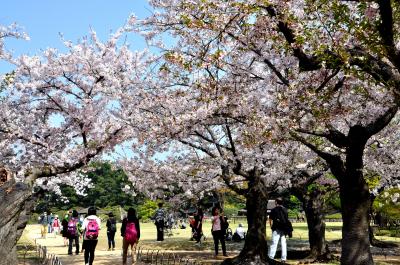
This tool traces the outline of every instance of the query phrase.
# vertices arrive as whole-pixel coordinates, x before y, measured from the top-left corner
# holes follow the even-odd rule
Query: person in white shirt
[[[92,265],[94,260],[94,254],[96,246],[97,246],[99,231],[101,227],[101,221],[96,215],[96,208],[91,206],[88,210],[88,216],[84,219],[82,224],[82,228],[84,232],[83,237],[83,244],[85,264],[88,265]]]
[[[236,229],[232,239],[237,242],[243,240],[245,237],[245,230],[242,224],[240,223]]]

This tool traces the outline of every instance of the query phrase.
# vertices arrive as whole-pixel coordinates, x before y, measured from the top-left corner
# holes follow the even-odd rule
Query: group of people
[[[58,215],[54,215],[51,213],[44,212],[38,219],[39,223],[42,225],[41,230],[41,236],[42,238],[46,238],[46,235],[49,233],[53,233],[53,231],[56,235],[60,232],[61,228],[61,225]]]
[[[89,207],[86,218],[79,218],[79,214],[75,209],[66,214],[61,223],[61,231],[64,238],[64,244],[68,246],[68,254],[73,255],[73,247],[75,244],[75,254],[79,254],[82,250],[84,253],[84,259],[85,265],[92,265],[95,257],[95,251],[98,241],[99,234],[101,229],[101,220],[97,215],[97,211],[95,207]],[[129,208],[126,216],[122,221],[122,225],[120,231],[123,238],[122,242],[123,256],[123,265],[127,264],[127,257],[129,246],[131,249],[133,265],[135,262],[135,257],[136,247],[140,237],[140,225],[134,208]],[[111,212],[108,216],[106,225],[109,250],[115,250],[115,235],[117,231],[117,223],[114,216]],[[82,239],[82,249],[80,249],[80,242]]]
[[[68,246],[68,254],[73,255],[73,246],[75,243],[75,254],[80,254],[80,239],[82,239],[82,251],[84,251],[84,260],[86,265],[92,265],[95,257],[95,251],[98,241],[99,232],[101,228],[101,220],[96,214],[96,207],[89,207],[86,218],[79,218],[79,213],[75,210],[71,211],[65,216],[60,225],[57,215],[45,214],[39,219],[42,226],[42,236],[45,231],[56,231],[60,229],[63,237]],[[276,207],[273,208],[269,216],[269,221],[272,231],[272,242],[269,252],[269,257],[273,259],[277,249],[278,242],[281,242],[282,255],[281,259],[284,263],[287,257],[286,240],[286,236],[291,236],[292,228],[288,218],[287,210],[283,205],[283,200],[279,197],[276,201]],[[132,258],[133,265],[135,262],[135,255],[137,244],[140,238],[140,225],[134,208],[129,208],[127,215],[122,221],[121,229],[123,256],[123,264],[127,264],[127,259],[128,249],[131,248]],[[215,256],[218,256],[220,243],[223,256],[227,256],[226,245],[226,234],[229,224],[225,215],[220,207],[216,206],[212,208],[211,224],[212,223],[211,233],[213,237]],[[163,208],[163,204],[159,203],[158,208],[152,218],[157,228],[157,241],[163,241],[166,216],[166,212]],[[193,237],[199,245],[203,236],[203,227],[204,213],[202,209],[198,208],[191,225],[193,233]],[[106,222],[108,243],[109,250],[115,250],[115,235],[117,231],[117,220],[111,212]],[[232,239],[236,241],[244,239],[246,235],[242,224],[239,224]]]

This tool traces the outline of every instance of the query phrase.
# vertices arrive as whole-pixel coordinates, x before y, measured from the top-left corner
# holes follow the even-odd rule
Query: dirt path
[[[194,259],[200,261],[205,264],[214,264],[219,263],[223,260],[223,256],[213,259],[212,242],[208,242],[206,247],[189,250],[180,250],[186,248],[182,245],[182,239],[178,239],[178,241],[169,238],[161,244],[157,244],[152,240],[147,239],[141,240],[140,246],[145,249],[161,249],[167,256],[171,253],[187,259]],[[40,225],[28,225],[24,232],[25,237],[30,239],[34,243],[44,246],[47,246],[49,253],[57,255],[61,260],[63,265],[80,265],[84,264],[84,258],[83,253],[76,255],[67,255],[68,249],[64,244],[63,239],[60,235],[56,236],[54,234],[48,235],[46,239],[42,239],[40,233]],[[120,248],[118,248],[114,251],[107,251],[106,239],[102,233],[99,241],[100,241],[95,253],[95,265],[107,265],[122,264],[122,252]],[[375,263],[381,265],[400,265],[399,249],[394,249],[388,252],[385,250],[386,256],[379,252],[374,255]],[[236,256],[239,252],[240,246],[227,245],[229,255]],[[297,249],[301,249],[307,246],[307,242],[296,242],[296,240],[291,240],[291,245]],[[290,260],[288,264],[299,264],[299,260]],[[315,264],[316,265],[327,265],[325,264]],[[120,245],[119,241],[116,246]]]
[[[40,229],[40,225],[31,225],[27,227],[25,232],[27,237],[37,244],[47,247],[49,253],[53,254],[59,257],[63,265],[81,265],[84,261],[83,253],[76,255],[67,255],[68,247],[64,245],[63,239],[60,235],[48,234],[46,238],[41,238]],[[122,250],[118,249],[111,251],[104,249],[101,247],[96,248],[95,257],[95,265],[101,265],[122,264]],[[207,264],[217,263],[222,261],[224,257],[217,257],[217,259],[213,259],[212,252],[203,250],[195,251],[163,250],[164,253],[173,253],[187,259],[196,259],[201,260]],[[239,254],[236,251],[231,253],[233,255]],[[129,258],[127,263],[130,264]],[[75,247],[72,251],[75,252]]]

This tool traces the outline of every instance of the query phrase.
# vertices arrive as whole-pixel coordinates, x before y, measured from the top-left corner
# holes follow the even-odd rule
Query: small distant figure
[[[232,240],[236,242],[240,242],[240,241],[245,239],[246,233],[244,228],[242,224],[240,222],[238,226],[235,231],[235,232],[232,237]]]
[[[211,219],[212,223],[212,234],[214,242],[215,252],[215,256],[219,256],[218,255],[219,242],[221,242],[222,252],[223,250],[223,256],[228,256],[226,250],[225,240],[226,226],[226,220],[223,212],[222,210],[220,214],[220,208],[216,206],[212,208],[212,215]]]
[[[54,218],[52,213],[51,213],[47,216],[48,222],[47,220],[48,226],[47,224],[48,233],[51,234],[53,232],[52,227]]]
[[[186,229],[187,226],[183,219],[180,219],[179,222],[179,228],[182,229]]]
[[[132,265],[136,264],[136,249],[138,242],[140,238],[140,228],[139,221],[136,215],[136,212],[134,208],[129,208],[128,210],[127,217],[123,219],[121,229],[121,235],[123,238],[123,265],[127,265],[127,255],[129,246],[131,246],[132,264]]]
[[[45,212],[41,215],[40,219],[41,229],[41,236],[42,238],[46,238],[47,233],[48,229],[47,231],[48,227],[47,229],[48,223],[47,212]]]
[[[116,217],[115,219],[113,212],[109,213],[109,217],[106,224],[107,230],[108,246],[108,250],[110,251],[112,246],[112,250],[115,250],[115,234],[117,230],[116,223]]]
[[[68,221],[67,232],[69,241],[68,254],[72,256],[72,251],[73,243],[75,243],[75,249],[76,247],[75,254],[78,255],[79,253],[79,243],[80,229],[79,222],[78,213],[75,209],[74,211],[73,209],[71,219],[70,217]]]
[[[197,213],[194,217],[194,233],[193,237],[196,241],[196,244],[201,244],[201,239],[203,235],[202,228],[203,221],[204,217],[204,214],[202,208],[198,208]]]
[[[88,215],[84,220],[82,226],[83,231],[84,229],[83,242],[84,256],[85,264],[92,265],[94,260],[95,255],[95,251],[98,241],[99,229],[100,231],[101,225],[101,221],[96,215],[96,208],[94,207],[89,207],[88,211]]]
[[[70,217],[68,213],[64,216],[64,217],[61,223],[61,233],[63,237],[64,241],[64,246],[68,246],[68,222]]]
[[[157,241],[163,241],[164,239],[164,235],[165,217],[165,212],[163,208],[163,203],[162,202],[158,203],[158,208],[156,211],[152,219],[155,221],[156,229],[157,227]]]
[[[60,233],[61,224],[59,219],[58,215],[55,215],[53,223],[53,230],[56,236]]]

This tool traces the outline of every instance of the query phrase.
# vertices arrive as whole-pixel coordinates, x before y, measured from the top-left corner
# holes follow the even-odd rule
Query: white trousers
[[[276,230],[272,232],[272,243],[270,247],[269,256],[270,259],[274,259],[276,252],[279,240],[280,238],[281,242],[281,250],[282,254],[281,255],[281,259],[282,261],[286,261],[287,255],[287,251],[286,238],[283,232],[278,230]]]

